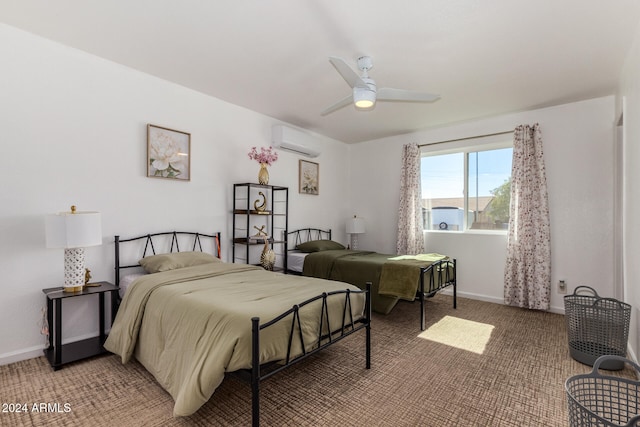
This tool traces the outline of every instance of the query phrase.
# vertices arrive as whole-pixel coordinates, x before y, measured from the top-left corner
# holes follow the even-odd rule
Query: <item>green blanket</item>
[[[223,379],[225,373],[251,367],[251,317],[258,316],[263,324],[289,309],[294,305],[325,292],[356,287],[343,283],[268,272],[259,267],[221,262],[146,275],[131,284],[123,300],[105,345],[106,349],[121,356],[124,364],[134,355],[174,399],[174,415],[185,416],[192,414],[209,399]],[[260,332],[260,363],[282,360],[286,357],[291,320],[288,318]],[[302,333],[311,348],[317,340],[322,305],[320,300],[304,307],[300,312]],[[340,326],[344,308],[344,296],[329,297],[328,307],[332,330]],[[355,319],[361,318],[364,307],[364,294],[359,294],[353,300],[352,312]],[[294,346],[292,353],[301,353],[301,346]]]
[[[404,300],[413,301],[417,295],[422,268],[426,267],[437,261],[444,259],[446,256],[438,254],[421,254],[417,255],[407,255],[390,258],[383,266],[380,283],[379,294],[397,297]]]
[[[387,314],[393,309],[399,299],[414,301],[418,288],[421,268],[426,267],[439,260],[446,258],[444,255],[436,254],[403,255],[399,256],[366,251],[345,250],[328,250],[308,254],[303,265],[303,275],[347,282],[364,289],[366,282],[372,282],[372,309],[378,313]]]
[[[305,258],[303,269],[303,275],[307,276],[341,281],[349,283],[364,289],[367,282],[372,282],[371,296],[372,310],[387,315],[397,303],[399,298],[380,295],[378,291],[382,267],[392,255],[386,255],[368,251],[344,250],[328,250],[308,254]]]

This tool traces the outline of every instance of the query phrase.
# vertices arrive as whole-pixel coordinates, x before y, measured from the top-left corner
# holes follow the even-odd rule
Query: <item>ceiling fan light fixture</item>
[[[356,108],[361,109],[368,109],[373,107],[375,103],[376,97],[376,92],[371,90],[368,88],[358,87],[353,88],[353,97]]]
[[[348,105],[353,102],[355,106],[356,110],[365,111],[373,109],[377,101],[432,102],[438,100],[441,96],[433,94],[416,92],[407,90],[384,87],[378,89],[374,80],[368,76],[368,71],[373,67],[371,57],[363,56],[357,59],[358,68],[360,69],[362,75],[359,75],[342,59],[335,57],[330,57],[329,60],[334,67],[352,89],[352,96],[346,96],[320,113],[324,116]]]

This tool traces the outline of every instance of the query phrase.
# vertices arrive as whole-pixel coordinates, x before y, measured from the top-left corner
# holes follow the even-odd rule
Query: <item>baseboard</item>
[[[7,353],[0,354],[0,366],[21,361],[43,356],[43,350],[45,349],[45,345],[42,345]],[[98,332],[96,331],[93,333],[85,334],[81,336],[74,337],[62,340],[62,345],[98,336]]]
[[[44,346],[42,344],[41,346],[37,346],[12,352],[0,354],[0,366],[9,364],[38,357],[43,355]]]
[[[501,298],[492,297],[480,294],[473,294],[475,293],[457,291],[457,296],[477,300],[504,305],[504,300]],[[552,306],[548,311],[557,314],[565,315],[564,307],[556,307]],[[440,293],[450,295],[454,294],[452,290],[447,288]]]

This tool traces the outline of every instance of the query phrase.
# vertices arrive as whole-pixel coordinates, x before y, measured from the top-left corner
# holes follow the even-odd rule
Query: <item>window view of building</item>
[[[478,151],[461,150],[451,153],[424,153],[421,162],[424,229],[433,230],[462,231],[472,229],[498,230],[507,228],[509,217],[512,150],[510,146]]]

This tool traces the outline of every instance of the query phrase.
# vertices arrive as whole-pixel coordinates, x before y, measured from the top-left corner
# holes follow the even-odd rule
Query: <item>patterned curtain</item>
[[[405,144],[403,147],[401,184],[397,241],[397,254],[402,254],[413,255],[422,253],[424,249],[423,224],[420,164],[421,160],[420,147],[416,144]]]
[[[550,226],[545,168],[543,158],[542,139],[539,123],[532,127],[519,125],[514,133],[510,213],[504,293],[505,304],[532,309],[548,310],[550,305],[551,271]]]

